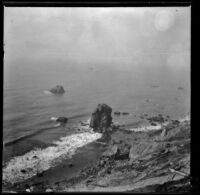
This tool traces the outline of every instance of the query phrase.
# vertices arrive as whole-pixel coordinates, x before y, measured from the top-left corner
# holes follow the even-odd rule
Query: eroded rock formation
[[[111,117],[112,109],[112,108],[105,104],[98,104],[97,108],[93,111],[90,123],[90,127],[94,129],[94,131],[101,132],[99,133],[105,132],[107,128],[111,126],[112,120],[112,115]]]

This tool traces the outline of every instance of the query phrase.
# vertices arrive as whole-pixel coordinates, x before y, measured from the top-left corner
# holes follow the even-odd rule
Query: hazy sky
[[[58,8],[23,8],[5,7],[4,28],[4,41],[5,59],[6,61],[18,59],[18,58],[43,60],[44,59],[58,59],[56,58],[82,60],[86,59],[99,60],[107,60],[112,59],[123,62],[125,61],[141,63],[152,61],[162,62],[167,65],[173,67],[181,68],[186,66],[190,66],[190,15],[191,7],[155,8],[151,7],[147,8]]]

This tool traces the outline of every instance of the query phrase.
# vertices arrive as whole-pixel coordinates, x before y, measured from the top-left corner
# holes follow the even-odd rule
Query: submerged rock
[[[176,89],[180,90],[183,90],[183,87],[180,86]]]
[[[105,104],[98,104],[97,108],[93,111],[92,116],[90,122],[90,127],[94,129],[94,131],[99,132],[101,133],[106,131],[107,128],[111,126],[112,122],[112,118],[111,114],[112,112],[112,108]]]
[[[153,85],[152,88],[158,88],[160,86],[158,85]]]
[[[166,120],[160,113],[158,116],[154,116],[146,119],[149,120],[152,124],[152,122],[156,122],[161,123],[165,122]]]
[[[129,113],[127,112],[122,112],[122,115],[129,115]]]
[[[122,114],[118,111],[114,112],[114,115],[118,115]]]
[[[67,123],[68,122],[68,118],[64,117],[58,117],[56,121],[56,122]]]
[[[51,89],[50,92],[56,94],[61,94],[65,93],[65,91],[63,87],[64,86],[58,85],[57,86]]]

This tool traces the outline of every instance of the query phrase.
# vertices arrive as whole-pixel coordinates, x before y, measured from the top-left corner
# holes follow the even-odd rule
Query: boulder
[[[65,91],[63,87],[64,86],[58,85],[57,86],[51,89],[50,92],[56,94],[61,94],[65,93]]]
[[[94,129],[93,130],[97,132],[104,133],[108,128],[109,127],[111,126],[112,122],[112,118],[111,114],[112,112],[112,108],[105,104],[98,104],[97,108],[93,111],[92,116],[90,122],[90,127]]]

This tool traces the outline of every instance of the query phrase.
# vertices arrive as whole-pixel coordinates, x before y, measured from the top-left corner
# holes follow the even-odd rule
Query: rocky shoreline
[[[59,186],[55,185],[52,189],[54,191],[96,191],[107,192],[120,191],[143,192],[164,192],[167,188],[171,192],[182,192],[186,193],[189,192],[191,187],[190,182],[190,124],[188,120],[177,124],[171,123],[166,127],[167,131],[165,136],[162,135],[162,131],[150,132],[129,132],[118,129],[111,135],[111,139],[108,143],[108,148],[100,158],[95,166],[86,168],[80,172],[78,176],[59,184]],[[134,146],[129,146],[133,143],[134,141]]]
[[[46,184],[42,182],[38,185],[33,183],[30,185],[25,182],[20,184],[21,186],[18,190],[18,192],[22,192],[26,190],[28,192],[69,192],[73,191],[77,192],[81,191],[110,192],[157,192],[166,192],[166,190],[173,193],[178,192],[185,193],[189,192],[191,188],[190,181],[190,119],[180,120],[170,120],[168,116],[164,117],[160,114],[150,118],[147,116],[143,116],[152,123],[167,123],[161,126],[161,129],[148,131],[132,131],[128,130],[124,127],[114,125],[110,116],[112,110],[109,108],[107,113],[105,104],[103,110],[99,106],[93,113],[94,118],[91,121],[90,125],[94,127],[97,132],[103,133],[103,136],[94,142],[104,145],[105,150],[95,162],[85,167],[77,174],[69,179],[64,179],[61,181],[57,181],[50,185]],[[95,113],[100,112],[100,115]]]

